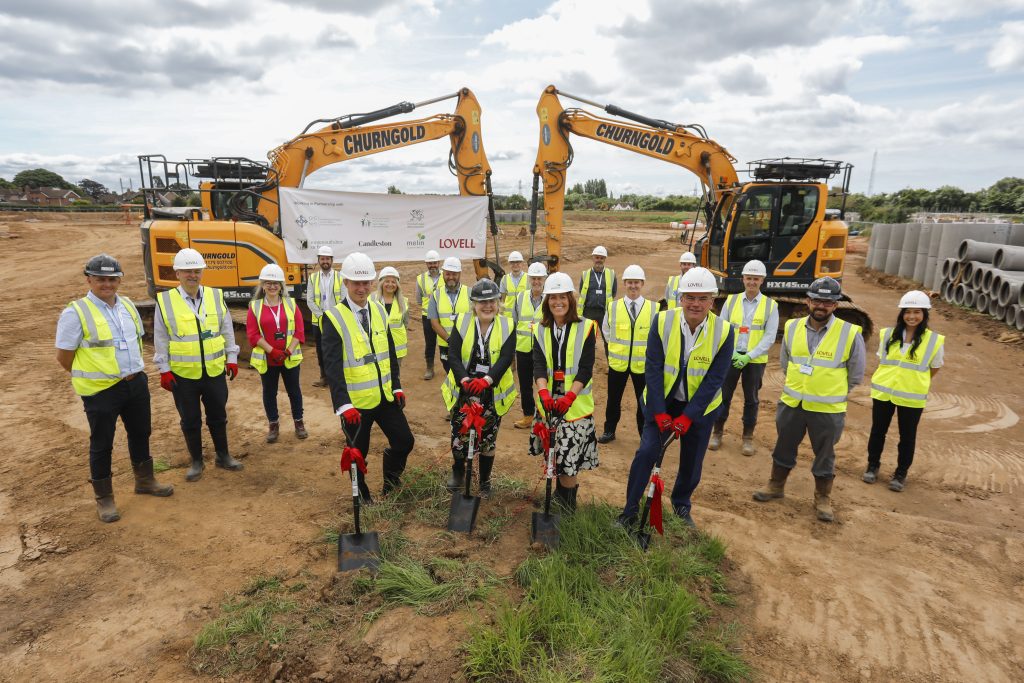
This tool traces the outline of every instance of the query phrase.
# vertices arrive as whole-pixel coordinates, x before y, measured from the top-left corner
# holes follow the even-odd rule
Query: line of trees
[[[898,223],[906,222],[911,214],[916,212],[1024,214],[1024,179],[1015,177],[1005,177],[987,188],[974,192],[967,192],[959,188],[947,185],[933,190],[907,188],[893,193],[882,193],[869,196],[859,193],[851,194],[847,199],[847,210],[859,213],[862,220],[872,222]],[[838,207],[841,202],[841,197],[831,197],[830,206]]]

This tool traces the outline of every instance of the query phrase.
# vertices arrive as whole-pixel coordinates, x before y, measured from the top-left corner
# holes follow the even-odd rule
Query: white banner
[[[443,258],[453,256],[463,259],[481,258],[485,256],[487,227],[488,197],[401,195],[345,192],[322,190],[280,188],[280,209],[282,232],[289,263],[316,264],[318,247],[332,246],[337,262],[353,251],[364,252],[375,261],[393,262],[402,261],[422,262],[426,251],[436,249]]]

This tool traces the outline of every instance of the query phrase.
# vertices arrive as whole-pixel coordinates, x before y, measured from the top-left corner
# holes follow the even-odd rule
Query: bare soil
[[[5,451],[0,466],[0,681],[192,680],[188,654],[195,634],[217,613],[217,606],[256,575],[311,576],[330,587],[336,559],[318,538],[348,509],[346,481],[336,470],[342,441],[326,390],[310,386],[316,375],[307,362],[303,383],[309,439],[301,443],[285,428],[280,443],[267,447],[258,375],[247,369],[232,383],[229,407],[231,448],[247,467],[239,474],[209,468],[200,483],[184,483],[185,453],[172,400],[149,369],[153,404],[153,454],[175,466],[160,477],[177,487],[169,500],[135,495],[122,432],[115,445],[114,484],[122,521],[106,525],[97,521],[88,481],[87,426],[81,404],[54,358],[53,335],[59,309],[86,291],[80,271],[87,257],[104,250],[120,257],[127,270],[122,293],[145,298],[137,229],[116,217],[1,214],[0,258],[7,297],[0,323],[0,379]],[[904,494],[861,483],[871,406],[867,388],[855,389],[838,455],[834,525],[813,520],[809,449],[804,448],[784,500],[760,505],[749,496],[768,476],[774,431],[771,419],[783,377],[774,363],[766,375],[756,457],[740,456],[738,410],[734,410],[722,450],[708,454],[693,513],[698,524],[727,541],[745,656],[765,681],[1024,681],[1024,526],[1016,509],[1024,504],[1024,427],[1020,423],[1024,355],[1020,341],[1000,343],[981,317],[941,304],[933,310],[932,326],[947,336],[947,364],[938,375],[920,427],[916,458]],[[260,672],[261,678],[324,676],[324,680],[446,680],[459,677],[459,652],[467,627],[464,613],[429,618],[404,607],[384,615],[356,641],[338,642],[331,660]],[[565,231],[564,270],[577,276],[594,244],[607,245],[613,269],[639,262],[647,271],[649,297],[660,298],[681,250],[667,225],[575,222]],[[422,336],[414,325],[403,373],[411,425],[418,441],[412,462],[444,465],[447,436],[437,379],[422,382]],[[601,468],[582,477],[582,496],[619,504],[637,438],[630,428],[633,399],[627,395],[617,441],[601,448]],[[856,302],[870,312],[878,327],[891,324],[902,290],[858,270],[863,257],[853,254],[844,285]],[[521,510],[494,543],[470,543],[465,547],[509,573],[528,552],[528,509]],[[526,455],[526,433],[506,424],[500,436],[497,469],[539,485],[539,464]],[[382,437],[375,433],[371,454],[371,488],[379,488]],[[529,249],[528,239],[512,227],[501,238],[502,249]],[[605,387],[600,360],[595,389],[601,427]],[[895,464],[895,425],[881,471],[888,476]],[[399,267],[408,289],[417,269],[414,264]],[[869,373],[878,339],[870,339]]]

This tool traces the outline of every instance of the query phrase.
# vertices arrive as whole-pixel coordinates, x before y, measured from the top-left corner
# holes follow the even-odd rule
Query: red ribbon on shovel
[[[482,417],[483,407],[481,403],[474,401],[469,401],[460,408],[460,412],[465,415],[459,434],[467,434],[470,429],[475,429],[477,433],[477,438],[482,438],[482,429],[486,420]]]
[[[650,523],[657,531],[661,535],[663,535],[662,496],[665,486],[664,482],[658,474],[654,474],[651,481],[654,485],[654,490],[650,513]]]
[[[367,470],[363,456],[359,449],[351,446],[346,446],[343,450],[341,458],[340,466],[342,473],[349,473],[353,461],[357,466],[358,470],[366,475]]]

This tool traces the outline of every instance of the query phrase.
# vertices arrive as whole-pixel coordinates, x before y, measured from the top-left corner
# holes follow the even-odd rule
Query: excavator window
[[[818,193],[816,187],[796,186],[796,187],[781,187],[781,208],[778,235],[782,237],[802,236],[811,224],[818,208]]]
[[[731,236],[730,261],[737,260],[743,262],[753,259],[767,260],[769,252],[773,220],[778,193],[777,188],[768,186],[750,188],[741,196]]]

